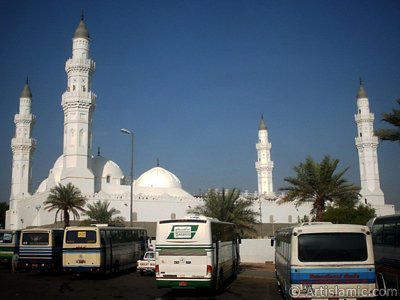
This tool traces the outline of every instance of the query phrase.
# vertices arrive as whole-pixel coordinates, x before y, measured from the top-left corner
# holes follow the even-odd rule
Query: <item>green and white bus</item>
[[[156,242],[156,283],[158,288],[206,288],[218,290],[222,288],[226,279],[236,276],[240,262],[239,247],[240,241],[233,223],[222,222],[216,219],[199,216],[190,216],[183,219],[176,219],[159,221],[157,225]]]
[[[21,230],[12,230],[0,229],[0,263],[10,265],[11,261],[14,254],[18,254],[19,250],[19,242]]]
[[[82,227],[74,226],[65,228],[63,248],[63,270],[68,272],[79,273],[115,273],[125,269],[137,267],[137,260],[141,259],[148,248],[148,241],[147,232],[145,228],[122,227],[94,226],[90,226]]]

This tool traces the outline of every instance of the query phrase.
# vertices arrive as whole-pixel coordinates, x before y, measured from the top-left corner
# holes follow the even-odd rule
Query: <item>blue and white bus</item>
[[[400,215],[394,215],[382,216],[371,219],[367,224],[370,228],[372,233],[377,280],[379,290],[385,292],[380,295],[387,294],[384,296],[395,296],[400,297]]]
[[[146,229],[141,228],[119,227],[97,226],[78,227],[74,226],[65,228],[65,233],[63,247],[63,270],[76,273],[108,273],[112,272],[116,273],[123,269],[134,268],[137,266],[137,260],[141,259],[148,248],[148,239]]]
[[[368,226],[324,223],[305,223],[296,226],[279,229],[275,236],[275,263],[277,284],[286,299],[300,298],[325,299],[350,299],[374,297],[376,291],[374,259],[371,234]]]
[[[62,269],[62,250],[64,229],[38,228],[34,228],[30,229],[23,229],[21,232],[19,253],[18,268],[33,270],[33,269],[50,271],[54,270],[58,271]]]

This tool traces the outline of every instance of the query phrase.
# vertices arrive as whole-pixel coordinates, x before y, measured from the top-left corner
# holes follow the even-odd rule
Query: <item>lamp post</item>
[[[39,211],[41,207],[41,205],[39,204],[35,206],[35,208],[37,211],[37,226],[39,226]]]
[[[131,162],[130,175],[131,179],[130,188],[130,220],[130,227],[134,226],[133,225],[132,221],[133,205],[133,162],[134,144],[134,133],[128,129],[122,128],[121,131],[123,133],[131,135]]]

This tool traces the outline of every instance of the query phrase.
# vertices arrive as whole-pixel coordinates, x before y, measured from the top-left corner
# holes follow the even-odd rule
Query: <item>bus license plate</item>
[[[180,281],[182,282],[179,282],[179,286],[181,287],[185,287],[188,286],[188,282],[184,281]]]

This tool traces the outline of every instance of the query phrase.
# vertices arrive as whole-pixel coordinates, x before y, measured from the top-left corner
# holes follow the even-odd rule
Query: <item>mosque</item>
[[[15,116],[14,121],[16,128],[14,137],[11,141],[11,148],[13,153],[10,204],[9,209],[6,213],[6,228],[13,229],[52,224],[55,220],[55,212],[45,211],[43,203],[49,195],[51,188],[59,184],[65,185],[70,182],[78,188],[91,204],[99,200],[111,202],[110,206],[116,208],[126,220],[154,223],[161,219],[173,219],[185,216],[188,209],[202,203],[202,199],[194,196],[184,190],[178,177],[158,165],[142,174],[135,180],[125,177],[120,167],[114,162],[98,154],[93,157],[92,140],[92,131],[93,115],[96,105],[96,96],[91,87],[96,64],[89,56],[90,44],[89,33],[82,17],[72,39],[72,57],[66,61],[65,68],[67,75],[67,87],[62,96],[61,105],[64,113],[63,152],[55,162],[46,179],[42,181],[36,191],[31,190],[32,160],[36,142],[31,133],[36,118],[32,113],[32,94],[27,81],[19,97],[19,111]],[[258,129],[258,140],[256,147],[258,160],[255,164],[258,177],[258,191],[251,194],[245,192],[244,196],[254,197],[253,209],[260,212],[260,222],[274,225],[280,223],[296,223],[305,216],[309,216],[312,207],[311,203],[298,206],[292,202],[279,203],[279,197],[273,191],[273,162],[270,156],[271,144],[268,139],[268,129],[262,117]],[[362,201],[368,203],[377,210],[378,215],[394,213],[394,205],[385,205],[383,193],[380,188],[377,154],[378,139],[373,134],[373,124],[374,116],[369,110],[368,97],[361,83],[357,97],[358,112],[355,116],[358,132],[356,141],[359,157]],[[133,199],[132,211],[129,203]]]

